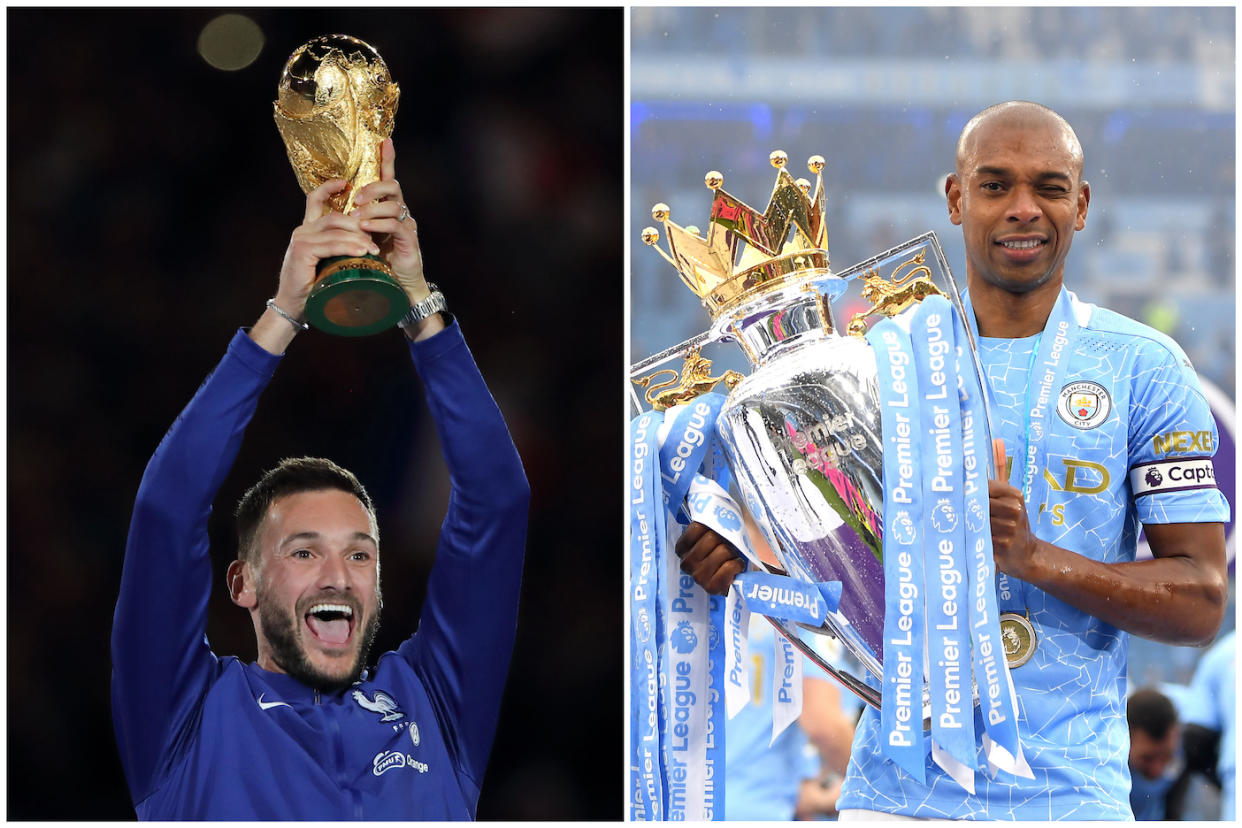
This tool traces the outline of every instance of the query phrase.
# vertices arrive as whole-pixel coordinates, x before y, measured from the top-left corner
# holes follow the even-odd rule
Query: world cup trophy
[[[346,179],[350,186],[329,198],[328,208],[345,214],[353,210],[357,190],[380,179],[381,145],[392,133],[400,88],[392,80],[385,62],[373,47],[359,39],[340,33],[312,39],[291,53],[280,78],[273,114],[299,184],[305,194],[332,179]],[[410,308],[408,299],[385,262],[376,255],[328,258],[319,262],[317,278],[305,305],[309,323],[326,332],[346,336],[368,336],[394,326]]]

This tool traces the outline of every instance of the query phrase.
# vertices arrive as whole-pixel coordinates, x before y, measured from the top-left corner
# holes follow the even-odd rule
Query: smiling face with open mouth
[[[252,605],[257,614],[259,666],[271,671],[286,673],[315,688],[329,691],[347,686],[359,677],[378,627],[380,602],[377,532],[369,513],[353,494],[335,489],[295,493],[274,501],[260,527],[262,561],[254,587]]]
[[[946,185],[951,221],[962,226],[967,254],[967,278],[973,290],[993,287],[1016,295],[1044,288],[1060,291],[1065,261],[1075,232],[1084,227],[1091,190],[1082,177],[1082,153],[1072,130],[1053,116],[1031,108],[1015,107],[993,115],[967,131],[960,146],[956,172]]]

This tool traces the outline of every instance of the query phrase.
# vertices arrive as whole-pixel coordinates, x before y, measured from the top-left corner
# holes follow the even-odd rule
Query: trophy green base
[[[375,256],[359,257],[334,257],[322,260],[319,266],[319,276],[307,300],[306,311],[309,324],[327,333],[342,336],[369,336],[393,327],[411,307],[408,298],[383,261]]]

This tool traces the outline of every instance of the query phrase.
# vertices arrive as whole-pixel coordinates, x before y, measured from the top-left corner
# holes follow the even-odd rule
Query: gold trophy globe
[[[329,199],[328,208],[345,214],[353,210],[356,191],[380,178],[382,142],[391,135],[400,91],[378,51],[363,41],[347,35],[335,34],[312,39],[293,52],[283,69],[273,115],[301,189],[307,194],[330,179],[347,179],[349,186]],[[306,305],[308,322],[324,332],[346,336],[367,336],[393,327],[410,308],[409,300],[387,265],[379,256],[368,255],[356,257],[333,257],[322,260]]]

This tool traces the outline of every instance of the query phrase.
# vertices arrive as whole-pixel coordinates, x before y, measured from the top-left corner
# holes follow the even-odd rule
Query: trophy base
[[[367,336],[392,328],[410,308],[408,297],[380,258],[372,256],[360,257],[331,257],[320,262],[319,277],[308,298],[306,308],[308,322],[316,328],[330,334],[342,336]]]

